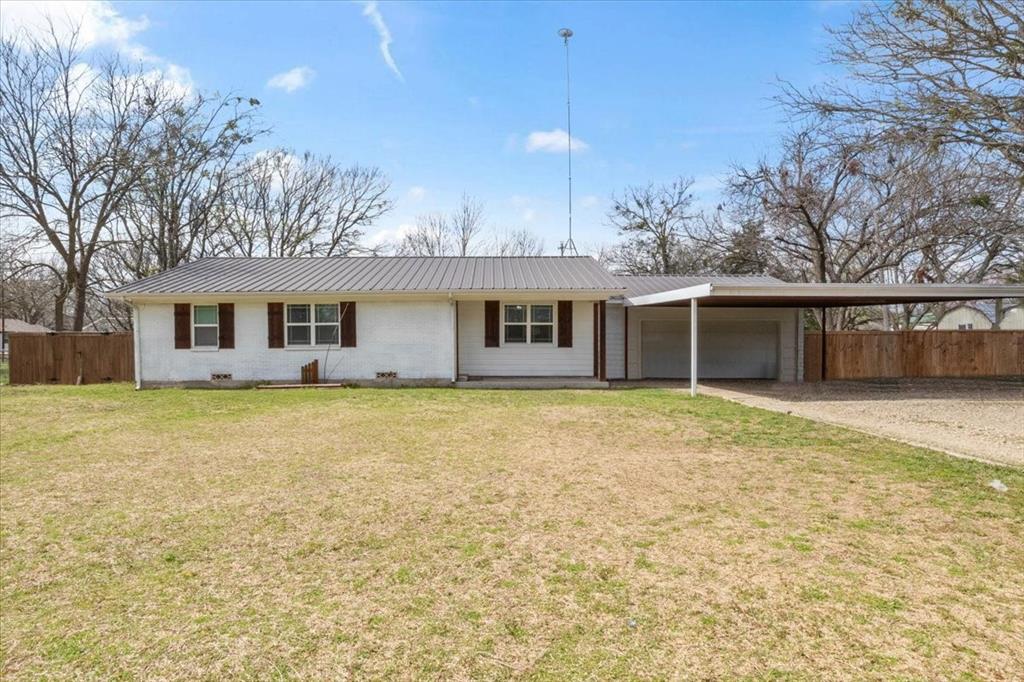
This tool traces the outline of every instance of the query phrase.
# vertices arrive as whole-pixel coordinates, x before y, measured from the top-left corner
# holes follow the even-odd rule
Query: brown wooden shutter
[[[267,303],[268,325],[268,348],[284,348],[284,303]]]
[[[572,347],[573,343],[573,301],[558,301],[558,347]]]
[[[218,303],[218,345],[220,349],[234,349],[235,345],[234,320],[234,307],[233,303]]]
[[[340,347],[356,347],[357,343],[356,332],[356,309],[357,307],[355,302],[340,302]]]
[[[177,349],[187,349],[191,348],[191,306],[187,303],[176,303],[174,306],[174,324],[175,334],[174,347]]]
[[[484,301],[484,308],[485,317],[484,324],[484,347],[500,347],[500,305],[499,301]]]

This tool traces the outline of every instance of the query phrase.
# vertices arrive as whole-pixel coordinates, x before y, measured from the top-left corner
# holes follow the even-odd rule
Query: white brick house
[[[602,385],[609,379],[756,378],[789,381],[803,380],[803,308],[888,302],[931,301],[1024,296],[1024,288],[1006,286],[790,284],[762,276],[615,276],[589,257],[480,258],[209,258],[189,263],[107,293],[132,305],[134,315],[136,385],[298,383],[302,367],[317,360],[319,382],[448,385],[458,381],[492,377],[540,377],[583,380]]]

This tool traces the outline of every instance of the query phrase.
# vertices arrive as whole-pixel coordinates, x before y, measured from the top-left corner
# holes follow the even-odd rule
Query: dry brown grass
[[[712,399],[690,400],[670,391],[575,392],[337,391],[272,392],[132,391],[119,387],[2,389],[2,614],[0,674],[6,679],[74,676],[148,678],[576,677],[1019,678],[1024,674],[1024,475]],[[985,484],[998,476],[1011,487],[1001,495]]]

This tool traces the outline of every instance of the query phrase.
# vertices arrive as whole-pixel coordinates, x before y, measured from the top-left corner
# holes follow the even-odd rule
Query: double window
[[[504,340],[505,344],[522,343],[552,343],[554,339],[554,308],[552,304],[505,304],[504,309]]]
[[[193,348],[218,348],[219,330],[218,305],[193,305],[192,309],[193,319]]]
[[[339,304],[288,304],[286,308],[286,338],[288,346],[329,345],[337,345],[339,341]]]

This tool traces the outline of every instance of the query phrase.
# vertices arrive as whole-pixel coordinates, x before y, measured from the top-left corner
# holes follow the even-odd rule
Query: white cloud
[[[311,82],[315,75],[315,71],[307,66],[299,66],[275,75],[267,81],[267,87],[284,90],[285,92],[290,93],[305,87]]]
[[[123,16],[111,3],[104,0],[45,0],[41,1],[5,0],[3,6],[3,18],[0,22],[0,34],[16,41],[27,39],[50,40],[51,24],[54,37],[62,44],[68,44],[77,31],[77,45],[80,49],[101,48],[112,48],[129,60],[153,65],[144,75],[150,81],[165,80],[172,91],[185,95],[192,91],[193,83],[188,69],[165,60],[154,54],[135,39],[151,26],[145,14],[134,18]]]
[[[390,47],[392,42],[392,37],[389,29],[384,21],[377,4],[376,0],[370,0],[363,3],[363,16],[367,18],[378,34],[380,39],[379,47],[383,58],[385,62],[390,69],[401,82],[405,80],[395,61],[391,53]]]
[[[16,40],[24,36],[43,39],[49,35],[51,21],[57,38],[63,43],[67,43],[77,27],[79,47],[84,49],[101,45],[111,45],[122,49],[138,47],[131,42],[134,37],[149,28],[149,20],[144,16],[134,19],[124,17],[109,2],[98,0],[49,0],[41,1],[5,0],[0,32],[5,36]]]
[[[537,217],[537,213],[535,209],[529,208],[524,210],[521,217],[523,221],[527,223],[531,223],[535,222]]]
[[[411,222],[403,222],[392,228],[383,228],[372,234],[368,235],[365,240],[366,246],[370,248],[374,248],[390,244],[396,244],[402,241],[405,235],[415,231],[415,223]]]
[[[690,140],[692,141],[685,141],[681,142],[679,146],[681,150],[686,151],[696,148],[699,144],[697,142]]]
[[[587,195],[582,197],[580,201],[580,205],[585,208],[591,208],[598,205],[600,198],[594,195]]]
[[[408,199],[414,202],[419,202],[423,200],[426,196],[426,189],[421,186],[413,186],[408,190],[407,195]]]
[[[586,151],[590,146],[579,138],[573,137],[570,144],[569,133],[559,128],[548,131],[534,131],[529,134],[526,141],[526,151],[531,152],[539,151],[553,153],[567,152],[571,144],[572,151]]]

